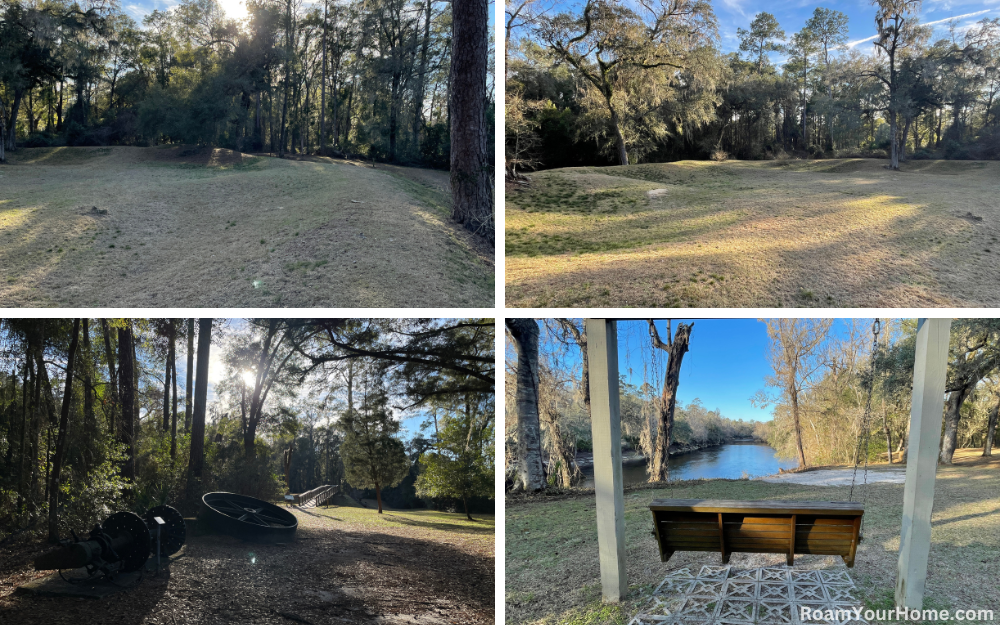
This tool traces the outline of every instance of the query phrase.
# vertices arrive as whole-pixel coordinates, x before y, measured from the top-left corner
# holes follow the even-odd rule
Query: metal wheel
[[[168,505],[162,505],[149,509],[143,517],[149,529],[151,554],[155,556],[156,548],[156,536],[157,526],[153,517],[160,517],[166,524],[161,528],[160,545],[160,555],[169,556],[179,551],[186,540],[186,528],[183,516],[174,508]]]
[[[123,512],[112,514],[101,526],[106,534],[113,536],[119,536],[126,534],[132,538],[126,544],[117,548],[117,554],[122,562],[120,572],[131,572],[140,569],[146,562],[150,554],[150,534],[146,525],[142,518],[131,512]],[[111,559],[101,554],[106,559]]]
[[[267,502],[248,496],[231,493],[216,492],[205,494],[202,499],[202,513],[205,519],[221,532],[242,538],[273,540],[288,539],[293,536],[297,528],[297,518],[289,512]]]

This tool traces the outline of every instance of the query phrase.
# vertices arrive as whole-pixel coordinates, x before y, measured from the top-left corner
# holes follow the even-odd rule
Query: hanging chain
[[[861,460],[862,448],[864,453],[863,483],[861,491],[862,505],[867,508],[868,491],[867,484],[867,476],[869,456],[871,408],[876,378],[876,364],[878,348],[878,339],[881,329],[880,319],[876,318],[873,323],[872,330],[873,337],[870,364],[868,391],[862,422],[862,427],[858,437],[858,442],[856,450],[849,500],[854,501],[853,494],[858,467]],[[859,532],[863,529],[864,517],[862,516]]]

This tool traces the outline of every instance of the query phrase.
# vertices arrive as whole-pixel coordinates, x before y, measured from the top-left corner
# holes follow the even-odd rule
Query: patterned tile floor
[[[629,625],[821,625],[867,625],[864,620],[854,618],[853,607],[860,606],[853,582],[845,569],[798,570],[793,567],[778,566],[742,569],[727,566],[703,566],[698,570],[686,567],[671,571],[654,592],[650,604],[631,620]],[[823,611],[824,617],[802,621],[802,607]]]

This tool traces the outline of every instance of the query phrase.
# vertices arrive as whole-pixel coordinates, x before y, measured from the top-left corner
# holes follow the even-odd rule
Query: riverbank
[[[587,489],[569,489],[557,496],[509,497],[506,503],[506,589],[505,606],[507,624],[625,624],[647,600],[650,592],[669,569],[685,566],[715,565],[720,561],[717,554],[678,551],[668,563],[660,563],[656,542],[650,531],[648,501],[660,497],[753,500],[848,500],[849,487],[718,479],[677,482],[672,488],[640,485],[625,488],[625,539],[629,594],[619,606],[601,604],[594,493]],[[992,609],[1000,614],[1000,588],[983,581],[1000,578],[1000,456],[983,460],[981,449],[956,452],[955,464],[938,468],[926,598],[928,607]],[[903,484],[875,483],[868,486],[864,541],[860,544],[856,565],[850,572],[867,607],[891,608],[897,560],[903,490]],[[732,565],[743,567],[784,563],[784,556],[773,554],[733,554]],[[796,556],[796,568],[843,566],[836,557]]]
[[[767,444],[762,441],[757,441],[751,437],[746,439],[738,439],[712,444],[671,444],[668,450],[669,457],[679,455],[735,443],[756,443]],[[622,466],[638,466],[647,464],[648,458],[636,449],[622,449]],[[588,469],[593,467],[593,452],[577,452],[575,460],[581,469]]]

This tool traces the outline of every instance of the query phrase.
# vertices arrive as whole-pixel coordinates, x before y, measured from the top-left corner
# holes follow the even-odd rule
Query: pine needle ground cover
[[[493,267],[460,230],[448,222],[448,172],[365,166],[327,159],[291,160],[252,156],[222,149],[171,146],[167,147],[59,148],[20,149],[0,171],[0,307],[107,307],[428,307],[493,306]]]
[[[506,300],[510,307],[933,307],[945,306],[998,307],[1000,300],[1000,162],[966,161],[910,161],[898,173],[884,169],[885,161],[870,159],[836,159],[811,161],[685,161],[672,163],[556,169],[530,174],[530,186],[508,186],[505,207]]]
[[[300,521],[295,541],[286,545],[254,544],[219,534],[192,536],[171,566],[169,576],[148,574],[136,588],[100,601],[37,598],[13,593],[14,587],[32,577],[49,574],[30,571],[33,556],[50,547],[43,543],[0,546],[0,622],[20,625],[180,624],[252,623],[265,625],[379,623],[394,625],[446,623],[494,624],[495,580],[494,517],[475,514],[476,522],[467,521],[464,515],[429,511],[386,511],[382,516],[367,508],[332,507],[293,510]]]
[[[676,552],[667,563],[661,563],[648,505],[653,498],[711,498],[745,500],[806,500],[833,501],[848,500],[849,487],[774,484],[756,480],[710,480],[678,483],[673,489],[639,487],[625,490],[625,538],[629,593],[621,605],[602,604],[593,490],[573,489],[564,495],[508,499],[505,508],[505,612],[507,624],[586,625],[624,624],[649,603],[651,593],[670,569],[721,564],[720,555],[706,552]],[[1000,579],[1000,457],[984,462],[981,449],[957,450],[954,465],[937,470],[925,607],[939,609],[991,609],[1000,615],[1000,586],[987,580]],[[796,555],[794,569],[838,567],[848,571],[858,589],[857,595],[868,609],[892,609],[902,513],[903,484],[872,483],[866,501],[864,533],[854,568],[847,570],[838,556]],[[732,553],[731,564],[738,569],[785,565],[783,554],[758,554]]]

